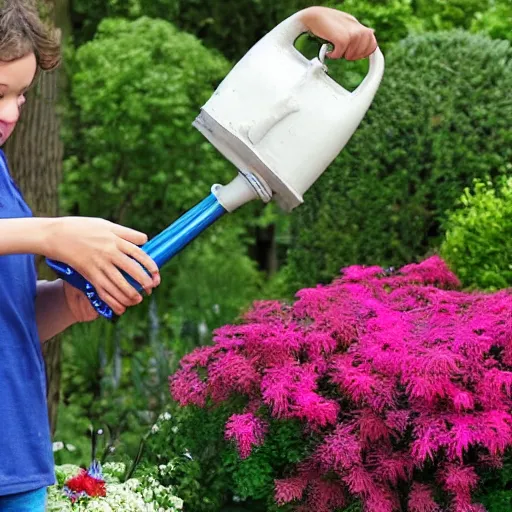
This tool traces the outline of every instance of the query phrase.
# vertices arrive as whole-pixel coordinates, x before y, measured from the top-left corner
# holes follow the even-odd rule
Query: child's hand
[[[334,50],[326,55],[334,59],[344,57],[348,60],[356,60],[364,58],[370,55],[377,47],[377,42],[373,30],[359,23],[357,19],[346,13],[330,8],[314,6],[301,11],[301,17],[302,21],[311,32],[318,37],[330,42],[334,45]]]
[[[125,308],[142,302],[142,296],[129,284],[120,271],[124,271],[140,284],[148,294],[161,282],[157,265],[147,254],[138,247],[147,241],[147,235],[102,219],[78,217],[63,217],[54,220],[45,232],[43,254],[47,257],[67,263],[85,277],[95,288],[102,300],[106,302],[117,315],[123,314]],[[144,266],[151,274],[150,278],[140,265]]]
[[[64,293],[67,305],[72,315],[74,322],[89,322],[98,318],[98,314],[91,304],[89,300],[84,293],[65,282],[63,282]]]

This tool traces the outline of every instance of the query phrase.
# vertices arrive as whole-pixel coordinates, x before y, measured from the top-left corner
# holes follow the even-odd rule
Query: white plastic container
[[[244,178],[235,179],[237,186],[217,188],[218,199],[230,212],[241,204],[241,189],[249,183],[254,190],[247,190],[245,202],[257,196],[267,201],[272,194],[284,209],[289,211],[303,202],[303,195],[338,155],[359,125],[370,105],[378,88],[384,72],[384,57],[378,48],[370,57],[369,73],[354,92],[347,91],[327,74],[324,59],[327,45],[322,46],[319,57],[309,60],[294,47],[295,40],[307,30],[300,20],[299,14],[295,14],[276,27],[262,39],[237,63],[202,109],[194,124],[217,149],[238,168]]]

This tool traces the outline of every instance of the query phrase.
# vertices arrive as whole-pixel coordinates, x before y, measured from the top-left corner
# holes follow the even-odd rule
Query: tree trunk
[[[35,216],[57,216],[59,212],[58,189],[62,173],[63,147],[60,137],[60,123],[57,105],[59,91],[63,88],[61,72],[57,70],[49,73],[42,73],[34,86],[27,96],[27,101],[16,129],[6,145],[6,152],[12,172]],[[52,436],[55,431],[60,393],[61,361],[61,340],[57,337],[46,342],[43,351],[46,365],[48,388],[47,397]],[[52,18],[62,28],[67,19],[68,0],[44,0],[45,6],[50,5]],[[54,279],[55,277],[44,263],[43,257],[37,259],[39,279]]]

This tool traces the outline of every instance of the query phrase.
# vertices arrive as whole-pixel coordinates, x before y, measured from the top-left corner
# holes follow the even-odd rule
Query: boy
[[[60,218],[34,218],[10,175],[4,155],[0,149],[0,386],[3,396],[0,402],[0,414],[3,430],[0,439],[0,510],[42,512],[45,506],[46,487],[54,483],[54,471],[45,395],[45,376],[40,344],[61,332],[74,323],[94,320],[97,316],[85,296],[60,280],[49,282],[37,281],[33,255],[38,254],[68,263],[93,284],[101,297],[120,316],[128,307],[140,302],[143,298],[123,278],[119,269],[124,270],[140,283],[148,293],[161,282],[157,266],[138,246],[146,242],[146,235],[101,219],[64,217]],[[0,146],[4,144],[14,129],[25,101],[24,94],[34,80],[37,71],[49,71],[60,63],[59,43],[55,35],[42,24],[32,3],[27,0],[0,0]],[[312,7],[300,12],[301,20],[310,31],[335,45],[330,57],[356,59],[368,56],[377,47],[373,32],[345,13],[321,7]],[[137,262],[150,271],[149,277]]]

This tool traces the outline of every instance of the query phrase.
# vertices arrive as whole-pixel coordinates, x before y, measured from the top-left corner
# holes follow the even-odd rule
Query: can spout
[[[212,192],[216,197],[218,201],[224,208],[227,212],[232,212],[244,204],[258,198],[266,203],[270,201],[272,197],[272,191],[266,182],[256,174],[244,170],[240,170],[238,175],[231,182],[224,186],[215,184],[212,188]]]

